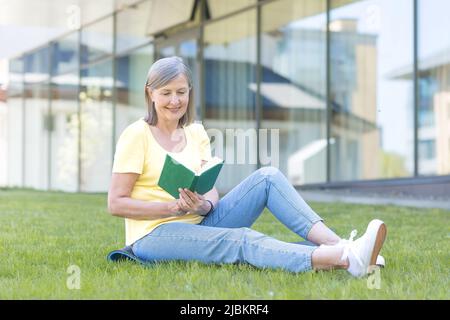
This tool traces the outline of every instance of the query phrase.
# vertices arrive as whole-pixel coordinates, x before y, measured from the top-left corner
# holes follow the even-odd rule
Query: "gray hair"
[[[188,66],[183,61],[180,57],[174,56],[160,59],[153,63],[148,72],[145,87],[145,94],[148,110],[148,114],[144,121],[151,125],[156,125],[158,120],[156,110],[153,102],[148,92],[147,88],[154,90],[162,87],[166,85],[171,81],[180,75],[184,75],[188,81],[189,89],[189,99],[187,111],[179,121],[179,126],[183,127],[192,123],[195,117],[195,109],[194,105],[192,73]]]

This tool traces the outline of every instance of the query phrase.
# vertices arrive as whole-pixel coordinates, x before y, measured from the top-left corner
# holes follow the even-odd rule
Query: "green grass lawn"
[[[385,221],[388,228],[388,235],[382,252],[387,262],[386,268],[381,270],[381,289],[369,289],[366,279],[354,279],[344,270],[295,274],[280,270],[260,270],[247,265],[206,265],[195,262],[168,262],[145,267],[130,262],[108,263],[105,258],[108,251],[124,246],[124,224],[122,219],[110,216],[106,210],[106,194],[72,194],[23,190],[0,190],[0,299],[449,299],[449,225],[450,211],[384,206],[353,205],[340,203],[310,203],[313,209],[325,219],[325,223],[343,237],[347,237],[354,227],[362,235],[370,219],[379,218]],[[284,241],[300,241],[299,237],[287,229],[266,210],[255,224],[254,229]],[[70,265],[77,265],[81,271],[81,289],[67,289],[67,279],[72,275],[67,271]]]

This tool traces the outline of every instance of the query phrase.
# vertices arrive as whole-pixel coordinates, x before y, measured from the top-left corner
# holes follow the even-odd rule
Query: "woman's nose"
[[[171,95],[171,100],[170,100],[172,104],[178,104],[179,100],[179,97],[175,94],[176,95]]]

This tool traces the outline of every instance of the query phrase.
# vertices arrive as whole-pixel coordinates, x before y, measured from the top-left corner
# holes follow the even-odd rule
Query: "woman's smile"
[[[175,113],[176,113],[182,109],[181,105],[180,107],[166,107],[170,112]]]

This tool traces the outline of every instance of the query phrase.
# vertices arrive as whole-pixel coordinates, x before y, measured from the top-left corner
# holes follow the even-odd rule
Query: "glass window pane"
[[[150,13],[152,5],[152,1],[146,1],[140,4],[132,6],[117,14],[117,24],[116,28],[117,32],[116,43],[116,52],[120,53],[144,44],[152,40],[152,37],[147,29],[151,14]]]
[[[185,39],[183,42],[179,43],[179,50],[177,55],[181,57],[184,61],[190,68],[192,72],[193,85],[194,95],[196,97],[200,97],[201,91],[199,79],[199,72],[200,68],[197,57],[199,39],[199,35],[195,34],[192,39]],[[196,116],[198,119],[201,115],[201,111],[200,98],[194,99],[194,104],[196,111]]]
[[[81,70],[81,90],[79,95],[81,108],[81,152],[80,156],[81,160],[81,175],[80,190],[88,192],[105,192],[108,188],[111,174],[112,164],[112,145],[113,141],[112,136],[112,86],[113,82],[112,73],[112,60],[108,60]]]
[[[342,5],[342,1],[331,1],[333,9],[330,14],[331,43],[330,48],[331,69],[330,74],[331,82],[330,95],[332,112],[330,149],[331,155],[331,179],[335,181],[405,177],[413,175],[414,161],[414,133],[413,81],[411,75],[413,63],[413,0],[368,0]]]
[[[0,187],[4,187],[8,185],[8,172],[7,168],[8,160],[8,116],[8,107],[6,103],[6,93],[0,84]]]
[[[51,134],[51,189],[72,192],[76,192],[78,187],[78,138],[79,134],[78,115],[78,71],[52,77],[52,93],[50,126]]]
[[[8,93],[8,97],[19,95],[19,96],[23,94],[23,72],[24,66],[23,59],[21,58],[16,58],[9,61],[9,68],[8,89],[7,87]]]
[[[49,103],[48,98],[48,83],[35,83],[27,84],[26,82],[25,87],[25,125],[24,129],[25,139],[25,149],[24,153],[25,165],[24,178],[25,187],[40,189],[48,189],[48,132],[50,128],[48,118]]]
[[[22,148],[23,132],[23,70],[24,66],[22,58],[16,58],[9,61],[9,77],[7,91],[7,126],[7,153],[3,155],[6,161],[7,171],[5,179],[8,186],[14,187],[18,187],[22,186],[22,178],[23,174],[22,170],[23,152]]]
[[[116,59],[117,71],[117,77],[116,82],[117,94],[116,117],[116,134],[115,140],[116,142],[120,135],[127,126],[142,117],[145,117],[147,113],[147,108],[145,100],[144,87],[148,70],[153,62],[153,46],[150,45],[132,52],[125,56]]]
[[[78,42],[79,34],[80,33],[76,32],[58,41],[53,44],[52,61],[53,64],[52,69],[52,74],[56,75],[76,70],[79,64],[79,44]]]
[[[284,0],[268,4],[262,7],[262,34],[261,41],[262,73],[261,94],[263,111],[262,116],[261,127],[273,130],[279,130],[279,150],[271,149],[279,154],[279,168],[288,177],[289,181],[295,185],[324,182],[326,178],[326,34],[326,1],[312,0],[301,1],[289,0]]]
[[[189,66],[192,73],[193,87],[194,92],[193,93],[195,97],[200,97],[201,92],[200,91],[199,79],[200,67],[197,52],[198,54],[198,46],[200,35],[199,29],[192,29],[185,32],[181,32],[176,35],[176,37],[170,37],[166,40],[160,40],[155,43],[156,50],[155,55],[156,59],[158,59],[175,55],[181,57],[185,63]],[[194,104],[196,111],[196,115],[201,116],[201,102],[199,98],[195,98]]]
[[[150,0],[149,4],[144,6],[146,10],[143,16],[144,22],[143,28],[144,35],[148,36],[190,21],[194,6],[195,0]],[[133,11],[128,13],[129,19],[133,19],[131,24],[135,23]]]
[[[207,2],[209,13],[212,19],[222,16],[229,13],[234,12],[238,10],[257,3],[258,0],[229,0],[225,1],[221,0],[207,0]]]
[[[447,16],[450,9],[450,2],[445,0],[420,0],[418,8],[419,20],[418,32],[419,56],[418,66],[419,70],[418,78],[419,84],[418,127],[418,137],[419,175],[444,175],[450,173],[450,39],[444,30],[450,30],[450,21]]]
[[[206,105],[204,124],[210,135],[215,137],[212,146],[214,154],[226,160],[217,187],[222,190],[229,190],[256,169],[256,144],[255,93],[253,88],[255,84],[256,40],[256,10],[250,10],[230,18],[209,24],[205,27],[204,34],[204,97]]]
[[[95,23],[86,27],[81,30],[81,60],[82,64],[95,61],[105,57],[111,55],[113,51],[113,17],[109,17],[105,19]]]
[[[22,168],[23,154],[23,136],[24,132],[23,121],[23,97],[17,95],[13,97],[8,97],[7,103],[8,109],[8,151],[7,157],[8,175],[8,186],[15,187],[22,187],[22,182],[23,172]]]
[[[49,55],[50,51],[48,46],[38,50],[30,53],[24,56],[25,80],[28,83],[35,83],[44,81],[49,79]]]

